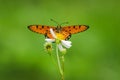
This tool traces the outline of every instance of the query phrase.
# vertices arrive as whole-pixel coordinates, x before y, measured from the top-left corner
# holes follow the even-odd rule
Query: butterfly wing
[[[86,30],[90,27],[86,25],[75,25],[73,26],[68,26],[62,27],[61,34],[63,34],[65,37],[65,39],[69,39],[71,36],[71,34],[74,34],[85,31]]]
[[[50,33],[50,28],[53,28],[51,29],[56,30],[56,28],[54,27],[41,25],[32,25],[28,26],[28,29],[34,32],[45,35],[45,37],[51,38],[52,39],[53,38],[51,34]]]
[[[62,31],[69,32],[67,33],[73,34],[85,31],[86,30],[90,27],[86,25],[76,25],[72,26],[62,27]]]

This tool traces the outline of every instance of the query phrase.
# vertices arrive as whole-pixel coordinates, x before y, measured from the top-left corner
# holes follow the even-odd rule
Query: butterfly
[[[81,32],[82,32],[88,29],[90,27],[87,25],[79,25],[67,26],[63,27],[59,26],[55,27],[51,26],[39,25],[29,25],[28,28],[30,30],[37,33],[45,35],[46,39],[47,38],[53,39],[53,37],[50,32],[50,28],[52,28],[55,34],[60,34],[64,37],[61,39],[66,40],[70,39],[70,38],[72,34],[75,34]]]

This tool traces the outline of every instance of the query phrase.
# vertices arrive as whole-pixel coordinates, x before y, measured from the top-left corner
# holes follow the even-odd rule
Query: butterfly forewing
[[[86,25],[76,25],[74,26],[70,26],[62,27],[62,31],[68,32],[70,34],[74,34],[80,32],[82,32],[88,29],[90,27]]]
[[[56,30],[56,27],[47,26],[41,25],[31,25],[27,27],[32,31],[37,33],[42,34],[49,38],[53,38],[51,34],[50,33],[50,28],[53,28],[51,29]]]

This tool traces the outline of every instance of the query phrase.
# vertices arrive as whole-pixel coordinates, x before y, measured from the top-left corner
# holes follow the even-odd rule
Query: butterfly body
[[[61,33],[60,32],[62,28],[61,26],[58,26],[56,27],[57,33]]]
[[[79,25],[67,26],[63,27],[59,26],[55,27],[50,26],[38,25],[31,25],[27,27],[29,28],[27,29],[29,29],[34,32],[45,35],[45,37],[52,39],[53,39],[53,38],[50,32],[50,28],[52,28],[54,32],[57,36],[58,37],[62,37],[59,39],[63,40],[66,40],[70,38],[72,34],[74,34],[85,31],[86,30],[90,27],[86,25]]]

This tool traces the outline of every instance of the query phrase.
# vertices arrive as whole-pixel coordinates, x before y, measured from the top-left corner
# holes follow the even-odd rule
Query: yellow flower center
[[[56,33],[57,38],[60,40],[64,40],[64,35],[60,33]]]

